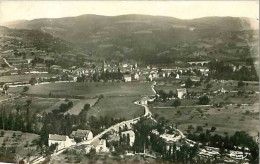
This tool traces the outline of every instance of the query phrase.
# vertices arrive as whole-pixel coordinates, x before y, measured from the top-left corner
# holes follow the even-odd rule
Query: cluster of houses
[[[48,144],[49,146],[54,145],[56,145],[56,151],[58,151],[69,147],[75,145],[80,142],[82,142],[86,143],[85,146],[85,153],[89,153],[91,149],[95,149],[97,153],[106,152],[110,150],[107,146],[107,142],[115,141],[119,141],[120,137],[129,137],[129,146],[133,146],[135,139],[135,135],[134,131],[129,129],[130,130],[122,131],[120,134],[119,132],[121,128],[117,129],[113,129],[108,132],[109,136],[109,138],[105,139],[97,138],[93,139],[93,133],[89,130],[83,130],[79,129],[75,131],[74,131],[68,136],[65,135],[49,134]],[[129,123],[129,127],[131,126]],[[90,142],[85,142],[88,141]]]
[[[76,144],[76,141],[84,141],[91,140],[93,137],[93,133],[89,130],[84,130],[78,129],[77,131],[73,131],[70,135],[70,136],[61,135],[53,134],[49,134],[48,144],[49,146],[57,144],[56,150],[60,150],[64,148],[69,147]]]

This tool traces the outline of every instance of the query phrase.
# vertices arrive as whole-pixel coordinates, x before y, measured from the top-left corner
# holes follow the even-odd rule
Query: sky
[[[140,14],[151,15],[168,16],[183,19],[188,19],[204,17],[211,16],[222,16],[245,17],[250,17],[255,19],[259,18],[259,1],[0,1],[0,24],[11,21],[18,20],[29,20],[39,18],[55,18],[72,16],[76,16],[86,14],[91,14],[112,16],[130,14]]]

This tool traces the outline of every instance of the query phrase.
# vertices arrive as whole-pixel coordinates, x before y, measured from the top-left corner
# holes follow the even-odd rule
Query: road
[[[7,64],[9,68],[13,68],[15,70],[19,70],[15,67],[10,65],[6,59],[7,58],[3,58],[5,63]]]

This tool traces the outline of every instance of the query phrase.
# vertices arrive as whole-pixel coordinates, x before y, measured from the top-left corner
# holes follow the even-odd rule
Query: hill
[[[73,45],[69,42],[63,40],[59,38],[53,36],[47,33],[37,30],[17,29],[12,29],[2,26],[0,26],[1,41],[7,43],[7,45],[9,46],[4,46],[2,50],[6,50],[10,49],[10,45],[8,45],[8,44],[12,44],[13,47],[20,48],[22,47],[27,48],[35,48],[38,50],[40,50],[48,52],[58,52],[56,53],[66,52],[72,49],[73,49]]]
[[[157,63],[158,61],[162,63],[169,62],[182,58],[198,58],[194,53],[201,53],[203,59],[208,58],[217,58],[208,53],[212,51],[220,51],[220,44],[227,43],[233,44],[240,43],[247,44],[252,41],[256,41],[251,38],[257,33],[252,28],[252,20],[248,18],[222,17],[209,17],[187,20],[183,20],[170,17],[142,15],[101,16],[97,15],[81,15],[83,16],[59,18],[45,18],[26,21],[10,22],[5,26],[12,28],[39,30],[65,40],[75,43],[83,48],[85,52],[90,55],[104,57],[108,59],[117,59],[121,60],[128,59],[133,59],[139,61],[144,61],[148,63]],[[220,58],[226,54],[219,54]]]

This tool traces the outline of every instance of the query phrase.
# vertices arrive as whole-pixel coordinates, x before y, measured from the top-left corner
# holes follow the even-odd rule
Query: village
[[[168,22],[168,18],[161,22],[158,18],[142,16],[131,15],[126,18],[117,17],[101,18],[110,20],[107,25],[94,26],[102,21],[88,24],[92,30],[88,35],[83,32],[68,36],[66,30],[44,26],[39,29],[13,28],[0,26],[0,162],[25,164],[94,163],[106,164],[121,163],[160,163],[164,164],[173,163],[192,163],[196,164],[207,163],[234,163],[253,164],[259,162],[259,67],[258,46],[253,42],[258,41],[255,31],[251,30],[245,32],[238,30],[234,32],[211,30],[217,23],[208,27],[206,23],[190,22],[185,25],[175,25],[174,20]],[[102,17],[94,15],[78,17],[86,22]],[[143,27],[143,23],[150,23],[154,21],[154,29],[148,25]],[[68,38],[55,37],[63,34]]]
[[[33,58],[25,59],[12,57],[9,55],[1,57],[7,67],[3,67],[2,78],[9,75],[13,77],[18,76],[24,76],[23,81],[9,81],[2,83],[2,96],[8,96],[6,101],[10,101],[15,96],[27,96],[27,92],[31,90],[31,86],[46,85],[53,83],[113,83],[117,82],[126,83],[151,83],[154,94],[147,97],[143,97],[140,101],[135,102],[136,105],[142,105],[145,109],[145,115],[113,125],[97,135],[93,135],[92,130],[77,129],[69,135],[48,134],[48,147],[55,147],[51,156],[53,159],[66,150],[76,149],[84,147],[85,153],[88,154],[92,152],[99,154],[117,151],[112,144],[124,141],[131,149],[135,142],[135,132],[132,126],[143,118],[152,120],[156,123],[158,123],[149,109],[149,106],[153,106],[157,103],[169,101],[173,101],[174,107],[181,106],[181,101],[205,98],[200,105],[205,106],[220,105],[220,103],[210,104],[207,98],[212,98],[220,93],[224,94],[228,92],[232,92],[229,87],[222,87],[209,92],[209,88],[215,88],[214,84],[208,79],[208,83],[212,83],[210,87],[207,83],[207,89],[204,93],[194,93],[196,87],[201,87],[202,79],[207,80],[212,71],[209,66],[210,61],[187,62],[185,67],[158,67],[149,65],[145,67],[138,67],[137,63],[122,63],[117,65],[103,61],[96,65],[96,63],[88,63],[89,66],[81,67],[73,66],[68,69],[62,69],[61,66],[55,65],[48,67],[42,63],[48,63],[48,61],[40,58]],[[204,144],[190,140],[183,133],[174,126],[168,126],[169,130],[165,130],[163,134],[154,128],[150,134],[158,136],[166,143],[166,151],[172,151],[172,144],[182,145],[183,142],[191,147],[198,145],[197,155],[208,159],[221,158],[220,149],[216,147],[205,146]],[[248,147],[239,147],[225,152],[225,161],[248,161],[247,156],[251,155]],[[169,94],[162,90],[156,88],[169,88],[169,80],[178,84],[171,89],[176,88],[175,92],[169,92]],[[39,163],[47,158],[39,155],[39,157],[30,157],[28,162],[35,163]],[[159,157],[155,153],[149,154],[145,148],[143,152],[139,152],[142,156],[156,159]],[[231,65],[233,72],[238,71],[246,67],[242,65]],[[12,89],[14,88],[23,88],[21,95],[17,95]],[[138,153],[128,148],[125,153],[131,156]],[[224,84],[236,81],[221,80],[215,82]],[[255,85],[240,81],[241,85]],[[180,146],[176,146],[176,151],[180,150]],[[260,92],[252,90],[257,94]],[[42,76],[37,76],[38,73]]]

